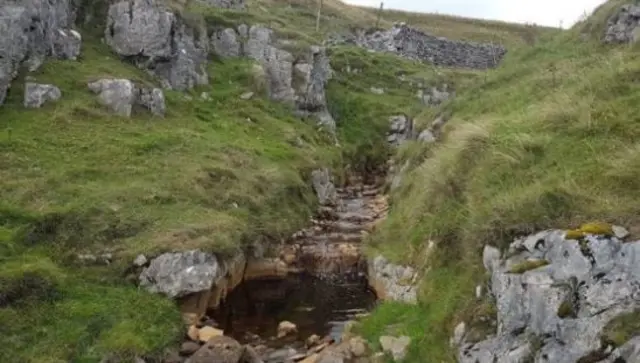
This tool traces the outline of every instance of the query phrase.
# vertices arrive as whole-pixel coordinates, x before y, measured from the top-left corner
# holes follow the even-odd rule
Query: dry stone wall
[[[458,68],[483,69],[493,68],[499,65],[506,52],[505,48],[499,44],[480,43],[452,40],[431,35],[410,27],[403,23],[399,23],[389,30],[368,33],[362,30],[350,35],[335,36],[329,40],[329,44],[354,44],[375,51],[391,52],[407,58],[416,59],[439,66]]]

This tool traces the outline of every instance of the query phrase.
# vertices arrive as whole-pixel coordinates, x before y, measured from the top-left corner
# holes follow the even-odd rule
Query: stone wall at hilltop
[[[334,37],[329,40],[329,44],[354,44],[375,51],[391,52],[407,58],[415,59],[431,63],[437,66],[459,68],[482,69],[493,68],[498,65],[506,53],[506,49],[499,44],[480,43],[452,40],[427,34],[401,23],[387,30],[368,33],[362,30],[352,34]]]

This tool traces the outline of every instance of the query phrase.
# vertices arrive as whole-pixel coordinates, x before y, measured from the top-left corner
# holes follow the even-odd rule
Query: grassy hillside
[[[475,300],[474,288],[486,278],[481,259],[483,245],[488,244],[504,247],[516,236],[547,228],[575,228],[579,223],[597,220],[624,225],[637,239],[640,225],[640,161],[640,121],[638,117],[640,100],[640,57],[626,46],[605,46],[600,43],[607,18],[623,1],[613,1],[603,6],[588,20],[548,41],[511,51],[500,68],[488,73],[486,79],[461,92],[456,100],[443,107],[454,114],[445,129],[445,140],[435,146],[407,145],[397,157],[403,162],[408,159],[412,166],[401,187],[393,193],[390,215],[370,241],[375,253],[381,252],[393,259],[423,268],[425,273],[420,286],[420,304],[416,307],[385,303],[365,324],[363,330],[372,339],[386,332],[409,335],[413,338],[409,362],[454,362],[448,343],[454,326],[463,319],[479,339],[486,330],[479,318],[496,313],[490,302]],[[427,254],[428,241],[435,241],[436,248]],[[432,121],[432,114],[424,113],[422,121]]]
[[[251,63],[245,60],[211,60],[211,85],[186,93],[166,92],[168,115],[163,120],[138,112],[130,119],[114,116],[100,106],[85,84],[101,77],[123,77],[147,84],[159,83],[143,72],[117,59],[99,39],[101,22],[94,20],[84,32],[83,53],[78,61],[50,61],[29,77],[61,87],[63,99],[35,111],[22,108],[23,75],[15,82],[6,104],[0,108],[0,319],[0,360],[36,363],[97,362],[107,354],[129,360],[135,355],[158,356],[176,343],[182,333],[179,313],[171,301],[142,292],[125,282],[125,270],[136,255],[191,248],[201,248],[225,254],[257,240],[264,243],[280,240],[304,224],[314,207],[313,192],[309,184],[309,171],[318,166],[332,166],[339,177],[343,168],[365,169],[381,164],[389,155],[385,137],[388,116],[402,112],[414,115],[422,111],[415,96],[416,89],[397,75],[435,85],[445,80],[462,88],[484,78],[480,73],[440,70],[393,57],[344,47],[332,50],[332,65],[339,71],[348,65],[362,73],[337,73],[328,90],[329,105],[338,124],[339,148],[312,124],[295,119],[286,107],[268,101],[259,91],[252,100],[240,100],[241,93],[257,88],[251,76]],[[174,0],[171,5],[194,25],[213,27],[242,23],[262,23],[275,28],[280,38],[292,40],[291,51],[302,52],[307,45],[319,42],[326,33],[355,26],[372,27],[376,16],[365,9],[345,5],[337,1],[325,1],[320,33],[315,31],[315,1],[289,1],[251,0],[248,12],[223,11]],[[74,256],[84,254],[112,253],[114,260],[110,266],[82,266]],[[102,4],[87,0],[81,13],[104,11]],[[385,88],[385,95],[371,94],[370,87]],[[461,19],[451,19],[451,30],[464,23]],[[453,31],[447,34],[472,34],[470,27],[463,32]],[[392,22],[384,16],[383,26]]]

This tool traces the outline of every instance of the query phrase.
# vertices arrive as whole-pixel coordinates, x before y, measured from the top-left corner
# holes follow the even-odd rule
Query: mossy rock
[[[558,309],[557,314],[561,319],[568,318],[575,318],[576,316],[575,310],[573,305],[571,302],[564,300],[560,305]]]
[[[608,323],[603,330],[601,337],[602,345],[612,345],[615,347],[619,347],[631,339],[631,338],[640,333],[640,310],[636,310],[635,312],[621,315],[615,318]]]
[[[609,237],[615,236],[612,224],[601,222],[591,222],[589,223],[582,224],[579,228],[567,231],[565,235],[565,240],[580,240],[584,238],[587,234],[595,235],[599,235]]]
[[[509,273],[521,274],[530,270],[531,270],[548,265],[549,263],[548,261],[541,259],[535,260],[528,260],[514,265],[510,268]]]

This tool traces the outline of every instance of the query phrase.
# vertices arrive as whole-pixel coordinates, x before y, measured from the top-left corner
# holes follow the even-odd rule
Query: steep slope
[[[608,1],[588,19],[566,32],[531,46],[510,50],[502,66],[492,71],[479,83],[458,93],[458,97],[442,108],[452,116],[444,129],[443,142],[430,144],[409,141],[397,155],[397,165],[406,165],[399,187],[392,191],[389,217],[371,238],[372,254],[382,253],[393,261],[411,263],[423,271],[417,306],[386,302],[364,325],[363,330],[372,341],[384,334],[407,335],[412,338],[408,361],[432,362],[455,361],[458,351],[448,345],[458,323],[466,322],[468,341],[477,342],[496,333],[496,311],[504,330],[504,308],[482,291],[491,286],[483,264],[484,245],[494,246],[506,252],[513,239],[554,227],[562,234],[587,222],[599,221],[598,228],[585,227],[589,233],[611,235],[609,223],[627,227],[631,233],[627,240],[638,240],[638,133],[637,106],[640,95],[636,77],[640,66],[635,45],[602,44],[606,41],[612,43],[626,43],[636,24],[637,15],[631,10],[616,18],[624,1]],[[613,349],[640,333],[636,328],[618,321],[619,338],[612,348],[592,346],[594,355],[586,354],[584,348],[567,341],[568,347],[577,349],[571,354],[585,354],[581,362],[603,361]],[[534,349],[526,361],[573,361],[571,355],[548,357]],[[505,257],[507,265],[522,258],[522,252],[513,245]],[[426,112],[415,121],[425,126],[435,118],[434,112]],[[583,241],[581,232],[567,237],[566,245],[579,244],[575,239]],[[596,293],[586,276],[585,294],[592,298]],[[543,267],[546,263],[523,266],[519,273]],[[560,268],[552,258],[552,266],[539,269],[542,273]],[[499,348],[492,346],[486,351],[500,352],[504,348],[517,349],[517,345]],[[624,280],[633,286],[635,275],[629,271]],[[534,344],[539,349],[550,342],[543,337]],[[584,338],[600,335],[600,331],[585,331]],[[496,357],[497,361],[512,361],[513,355]],[[598,260],[598,266],[608,272],[607,262]],[[503,300],[505,291],[490,291]],[[613,239],[613,250],[620,249],[620,242]],[[493,361],[493,356],[487,355],[480,362]],[[503,271],[502,278],[518,278]],[[629,303],[620,296],[619,306]],[[497,277],[494,273],[492,282],[495,290]],[[538,294],[535,298],[544,299],[549,295]],[[541,276],[531,274],[529,282]],[[536,328],[527,326],[520,333]],[[538,309],[530,314],[542,314]]]

